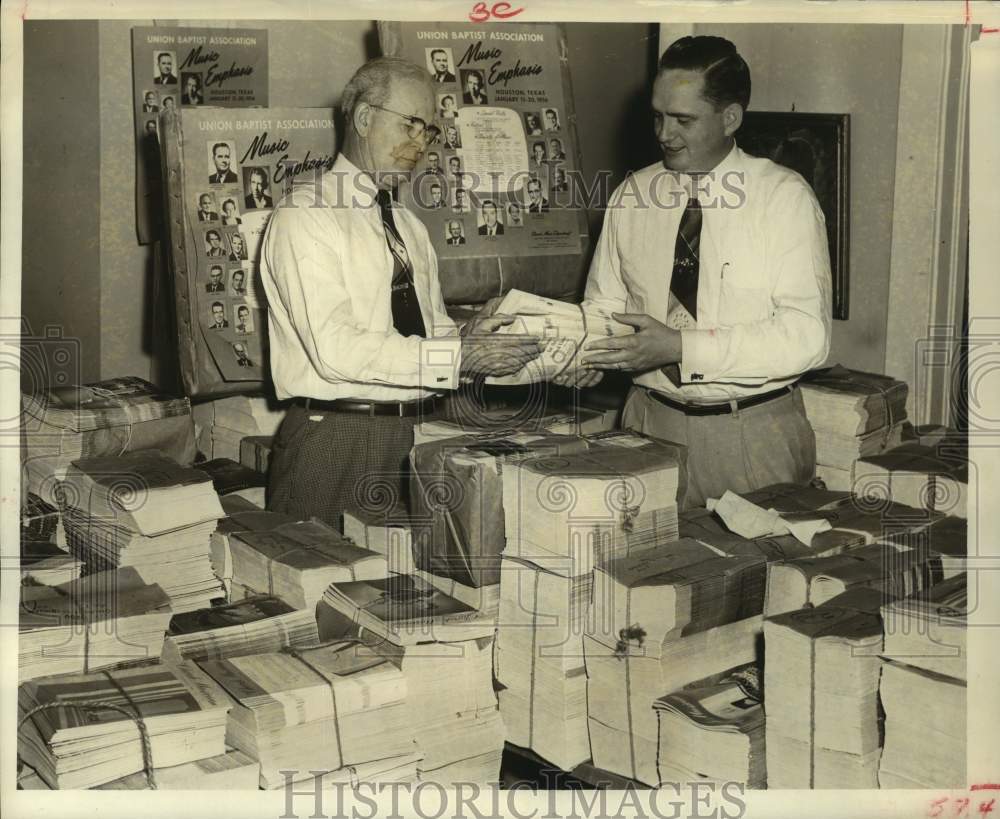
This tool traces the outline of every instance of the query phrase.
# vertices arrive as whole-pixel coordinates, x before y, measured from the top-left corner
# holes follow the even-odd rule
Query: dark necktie
[[[380,189],[375,197],[380,208],[386,241],[394,260],[394,265],[391,289],[391,305],[394,327],[401,336],[427,336],[414,284],[413,269],[405,245],[396,228],[391,207],[391,198],[388,190]]]
[[[702,220],[702,211],[697,198],[689,198],[682,217],[675,242],[674,261],[670,289],[673,294],[689,313],[693,319],[697,320],[697,298],[699,267],[699,249]]]

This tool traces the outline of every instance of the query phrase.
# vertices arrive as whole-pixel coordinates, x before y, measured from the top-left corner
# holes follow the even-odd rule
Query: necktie
[[[693,319],[697,320],[697,298],[699,267],[699,249],[702,220],[702,211],[697,198],[691,197],[688,201],[680,223],[675,243],[674,260],[670,289],[673,294],[689,313]]]
[[[386,241],[394,260],[394,265],[391,289],[391,306],[394,326],[399,334],[405,336],[427,336],[415,289],[412,266],[404,243],[396,228],[392,212],[390,195],[387,190],[380,189],[376,196],[380,209]]]

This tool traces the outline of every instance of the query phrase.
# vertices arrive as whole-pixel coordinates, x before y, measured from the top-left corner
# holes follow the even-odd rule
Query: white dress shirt
[[[665,170],[661,162],[643,169],[628,179],[613,193],[589,273],[584,302],[619,312],[642,313],[667,324],[675,239],[690,191],[696,193],[702,210],[696,323],[681,331],[682,347],[679,387],[659,369],[638,375],[634,381],[684,403],[713,403],[776,390],[827,359],[831,335],[831,274],[824,216],[809,185],[797,174],[769,160],[748,156],[736,146],[710,174],[697,178]]]
[[[278,399],[295,396],[328,400],[342,398],[383,401],[409,401],[457,386],[461,343],[456,327],[445,311],[438,278],[437,259],[424,226],[415,216],[399,206],[393,208],[394,222],[412,261],[415,287],[428,337],[402,336],[393,327],[390,292],[394,260],[387,246],[374,182],[341,154],[319,183],[297,185],[276,204],[262,241],[261,272],[268,303],[271,371]]]

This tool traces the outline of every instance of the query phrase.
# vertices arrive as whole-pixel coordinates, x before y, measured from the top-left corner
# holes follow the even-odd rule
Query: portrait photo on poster
[[[504,225],[500,217],[500,213],[497,204],[494,200],[487,199],[481,202],[477,215],[478,235],[483,236],[491,237],[504,235]]]
[[[254,362],[250,358],[246,346],[243,342],[233,342],[232,347],[238,366],[247,368],[255,366]]]
[[[438,115],[442,118],[449,119],[456,117],[458,110],[455,93],[444,93],[437,96]]]
[[[176,58],[175,52],[171,51],[159,51],[154,54],[153,61],[153,83],[157,85],[176,85],[178,81],[175,74]]]
[[[231,294],[235,297],[246,297],[247,293],[247,272],[242,268],[235,268],[230,271],[230,288]]]
[[[229,322],[226,316],[226,305],[221,301],[213,301],[209,307],[207,325],[210,330],[221,330],[229,328]]]
[[[444,148],[454,150],[462,147],[462,142],[458,126],[450,122],[444,126]]]
[[[163,111],[171,111],[176,110],[176,99],[174,95],[166,95],[162,97],[161,107]]]
[[[242,169],[244,196],[244,206],[246,210],[273,208],[273,199],[271,195],[269,173],[267,168],[256,166],[244,166]]]
[[[507,219],[507,226],[511,228],[523,227],[522,206],[516,201],[511,201],[506,205]]]
[[[182,96],[181,100],[182,104],[188,106],[195,106],[202,105],[204,101],[202,89],[202,74],[198,72],[181,72],[181,79]]]
[[[141,113],[158,113],[160,109],[159,96],[155,90],[143,90],[143,101],[141,109]]]
[[[462,221],[457,219],[450,219],[445,223],[444,230],[445,241],[447,245],[457,246],[466,244],[464,225]]]
[[[546,132],[555,131],[559,131],[561,128],[559,115],[557,109],[553,108],[547,108],[543,110],[544,128]]]
[[[221,212],[223,226],[235,226],[240,225],[242,221],[237,203],[235,197],[227,197],[222,201]]]
[[[451,48],[434,47],[425,49],[427,69],[436,83],[452,83],[456,81],[456,77],[454,73],[454,63]]]
[[[252,312],[248,305],[244,303],[240,303],[235,306],[234,311],[235,331],[237,335],[247,335],[254,333],[254,328],[252,316]]]
[[[229,237],[231,251],[229,255],[229,260],[233,262],[247,260],[247,250],[245,238],[243,234],[239,232],[234,232]]]
[[[237,168],[235,144],[231,141],[216,141],[207,143],[207,165],[209,173],[208,184],[236,184],[239,180],[236,172]]]
[[[209,280],[205,286],[205,292],[213,294],[224,294],[225,290],[224,271],[222,265],[214,264],[209,267]]]
[[[210,222],[219,220],[219,214],[214,193],[210,192],[202,192],[198,195],[196,211],[198,222]]]
[[[538,112],[532,111],[524,113],[525,130],[528,137],[539,137],[543,135],[542,127]]]
[[[470,208],[469,195],[467,190],[463,188],[454,188],[451,205],[453,211],[460,213],[469,212]]]
[[[462,89],[463,102],[468,105],[488,105],[488,100],[485,79],[482,71],[475,69],[460,69],[460,74]]]
[[[226,256],[226,251],[223,244],[222,233],[216,229],[210,229],[205,232],[204,244],[206,256],[210,258],[222,258]]]

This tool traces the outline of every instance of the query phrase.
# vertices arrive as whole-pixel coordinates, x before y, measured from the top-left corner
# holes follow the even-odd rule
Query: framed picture
[[[766,112],[748,111],[735,137],[740,148],[751,155],[766,157],[801,174],[814,190],[826,220],[832,275],[833,318],[847,320],[849,314],[849,115],[789,112]]]

